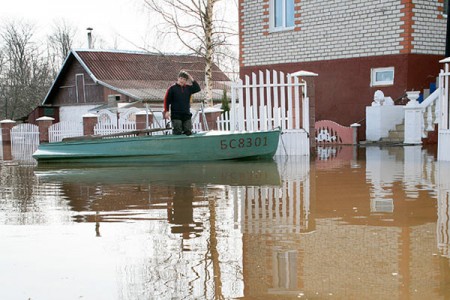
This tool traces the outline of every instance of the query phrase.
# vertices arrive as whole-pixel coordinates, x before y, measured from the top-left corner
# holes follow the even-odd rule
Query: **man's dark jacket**
[[[198,83],[194,80],[191,85],[182,86],[177,83],[173,84],[166,92],[164,100],[164,111],[169,111],[169,107],[171,114],[171,118],[174,119],[186,120],[191,118],[190,107],[190,101],[191,95],[200,91],[201,89]]]

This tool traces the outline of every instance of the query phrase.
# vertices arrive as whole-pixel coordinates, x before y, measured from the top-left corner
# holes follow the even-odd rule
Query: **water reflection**
[[[0,203],[0,281],[7,283],[0,291],[0,299],[18,299],[37,298],[54,299],[83,297],[89,299],[306,299],[314,298],[362,299],[450,298],[449,232],[450,224],[449,216],[450,164],[435,161],[434,149],[412,146],[408,147],[339,147],[320,150],[315,162],[303,157],[278,157],[276,162],[236,162],[174,165],[79,167],[38,168],[0,165],[1,198]],[[49,287],[55,284],[63,288],[49,292]],[[21,290],[13,288],[21,283]]]

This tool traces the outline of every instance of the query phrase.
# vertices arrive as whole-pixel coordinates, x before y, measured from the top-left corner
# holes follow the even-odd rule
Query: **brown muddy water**
[[[436,161],[435,150],[415,146],[382,148],[376,146],[364,148],[319,148],[315,160],[304,157],[277,157],[275,161],[203,163],[171,165],[107,166],[63,166],[48,168],[7,163],[0,164],[0,299],[96,299],[415,299],[450,299],[450,196],[450,164]]]

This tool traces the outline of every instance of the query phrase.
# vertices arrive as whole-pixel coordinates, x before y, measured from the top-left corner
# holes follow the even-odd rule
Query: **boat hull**
[[[273,157],[277,149],[281,130],[272,131],[250,132],[231,133],[214,131],[194,134],[190,136],[180,135],[166,135],[131,137],[74,140],[52,143],[41,144],[33,156],[39,163],[70,163],[74,162],[91,163],[109,163],[113,161],[123,163],[174,161],[208,161],[253,158]]]

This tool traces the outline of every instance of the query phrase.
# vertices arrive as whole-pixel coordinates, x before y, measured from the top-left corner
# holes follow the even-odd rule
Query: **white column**
[[[423,115],[423,111],[419,104],[417,100],[419,96],[420,92],[418,91],[410,91],[412,92],[407,92],[407,96],[410,100],[405,108],[405,131],[404,144],[422,144],[422,129]]]

